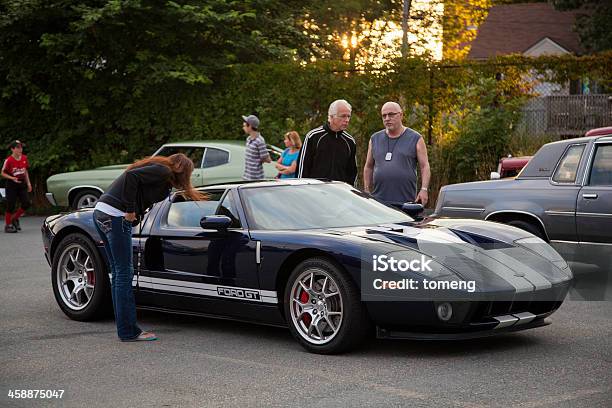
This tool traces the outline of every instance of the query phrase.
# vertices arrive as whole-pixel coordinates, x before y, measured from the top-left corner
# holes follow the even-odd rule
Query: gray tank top
[[[388,137],[384,129],[375,133],[371,137],[372,152],[374,161],[374,167],[372,195],[378,199],[387,202],[403,202],[412,201],[416,198],[417,174],[417,162],[416,147],[417,143],[422,136],[417,132],[407,127],[399,138],[394,139]],[[391,160],[386,160],[390,152]]]

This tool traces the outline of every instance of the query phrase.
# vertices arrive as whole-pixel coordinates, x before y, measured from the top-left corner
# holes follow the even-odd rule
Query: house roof
[[[563,12],[555,10],[552,5],[545,3],[529,3],[527,4],[501,5],[492,7],[487,17],[478,29],[478,34],[471,47],[468,57],[474,59],[483,59],[498,55],[502,55],[518,53],[523,53],[547,38],[570,53],[581,54],[584,49],[580,46],[578,34],[573,30],[577,13],[576,11]]]

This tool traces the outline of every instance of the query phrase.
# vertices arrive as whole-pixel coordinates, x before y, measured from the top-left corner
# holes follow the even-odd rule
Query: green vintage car
[[[189,141],[164,144],[152,155],[162,155],[166,156],[178,153],[184,153],[193,160],[195,167],[192,177],[192,184],[196,186],[241,181],[244,169],[245,141],[231,141],[211,140],[209,141]],[[100,196],[120,174],[124,171],[128,164],[122,164],[102,167],[90,170],[57,174],[47,178],[47,198],[52,205],[79,209],[93,206]],[[268,145],[273,163],[264,163],[265,178],[274,178],[278,173],[274,166],[274,162],[279,158],[283,150],[275,146]]]

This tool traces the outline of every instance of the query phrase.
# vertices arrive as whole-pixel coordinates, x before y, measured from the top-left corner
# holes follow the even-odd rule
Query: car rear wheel
[[[81,233],[68,234],[60,243],[53,258],[52,267],[52,283],[54,295],[58,304],[64,313],[73,320],[85,321],[92,320],[104,316],[112,306],[110,300],[110,285],[104,262],[92,241]]]
[[[519,220],[515,220],[507,222],[507,224],[521,229],[530,233],[544,240],[545,240],[545,238],[539,228],[534,225],[531,223],[525,221]]]
[[[85,208],[89,208],[94,207],[97,201],[101,195],[99,191],[89,189],[78,192],[72,202],[72,208],[77,210]]]
[[[358,288],[343,271],[327,259],[321,258],[312,258],[300,263],[292,273],[286,285],[284,298],[285,314],[291,332],[304,348],[311,352],[322,354],[334,354],[350,350],[360,344],[366,337],[370,324],[365,308],[361,302]]]

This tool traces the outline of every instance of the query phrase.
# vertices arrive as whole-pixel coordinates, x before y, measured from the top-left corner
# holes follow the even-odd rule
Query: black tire
[[[85,189],[78,192],[74,197],[74,198],[70,204],[72,210],[76,210],[84,208],[90,208],[94,206],[96,202],[102,194],[98,191],[93,189]]]
[[[359,289],[346,273],[328,259],[322,258],[311,258],[300,263],[291,274],[285,287],[284,300],[285,315],[291,333],[307,351],[319,354],[336,354],[351,350],[360,345],[366,338],[371,328],[371,323],[361,299]],[[325,305],[311,305],[313,297],[308,294],[298,283],[311,274],[315,272],[314,287],[320,290],[325,282],[322,293],[331,294],[329,297],[318,297],[325,300]],[[323,329],[323,334],[318,339],[310,338],[306,328],[307,323],[310,326],[318,326]],[[320,308],[325,311],[324,315],[327,320],[319,320],[320,324],[312,325],[315,317],[324,318],[316,309],[307,313],[301,305],[313,308]],[[298,293],[309,297],[303,304],[293,301],[295,295],[297,299],[303,300]],[[337,315],[338,308],[342,313],[338,316],[331,316],[331,312]],[[306,314],[310,315],[310,322],[305,322]],[[326,330],[333,333],[325,337]],[[338,295],[332,294],[337,288]],[[332,327],[326,323],[331,320]],[[336,331],[332,328],[337,324]],[[331,279],[324,280],[325,276]],[[321,279],[317,280],[318,275]]]
[[[64,237],[57,247],[53,257],[51,272],[53,292],[56,300],[62,311],[71,319],[81,321],[89,321],[108,316],[112,310],[110,286],[106,265],[94,243],[85,235],[78,233],[73,233]],[[80,289],[76,285],[89,285]],[[83,280],[77,284],[79,278]]]
[[[520,220],[513,220],[508,222],[507,223],[507,224],[521,229],[530,233],[544,240],[546,240],[541,231],[537,226],[529,222]]]

